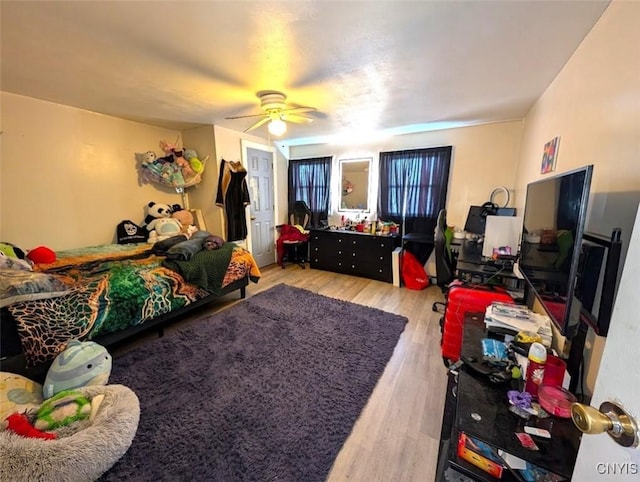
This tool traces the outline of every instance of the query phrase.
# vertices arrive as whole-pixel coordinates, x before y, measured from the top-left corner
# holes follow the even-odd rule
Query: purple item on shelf
[[[532,397],[530,393],[526,392],[521,392],[514,390],[510,390],[507,394],[510,404],[514,405],[520,408],[527,409],[532,407]]]

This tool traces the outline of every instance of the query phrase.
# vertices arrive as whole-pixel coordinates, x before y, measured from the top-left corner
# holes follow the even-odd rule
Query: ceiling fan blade
[[[247,115],[241,116],[227,117],[224,119],[229,120],[240,119],[244,118],[259,117],[267,115],[263,113],[259,114]]]
[[[270,121],[270,116],[269,118],[268,116],[261,119],[248,128],[243,131],[244,132],[248,132],[257,128],[261,126],[267,122]]]
[[[313,107],[306,107],[302,106],[300,107],[296,107],[285,109],[283,111],[284,113],[289,114],[297,114],[309,112],[317,111],[317,109]]]
[[[303,124],[307,124],[313,122],[314,119],[310,117],[302,115],[296,114],[284,113],[282,116],[283,120],[294,123]]]

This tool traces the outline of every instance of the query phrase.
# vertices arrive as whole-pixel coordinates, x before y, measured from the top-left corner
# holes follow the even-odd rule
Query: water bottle
[[[528,363],[525,386],[525,391],[531,394],[532,396],[537,397],[539,387],[542,383],[544,374],[544,369],[547,357],[547,350],[541,343],[533,342],[529,350],[528,357]]]

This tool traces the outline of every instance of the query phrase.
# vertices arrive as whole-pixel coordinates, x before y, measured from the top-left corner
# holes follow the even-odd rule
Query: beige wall
[[[116,225],[126,218],[140,224],[144,219],[146,204],[150,201],[182,204],[181,197],[172,190],[139,183],[134,153],[152,150],[160,155],[159,141],[164,139],[173,143],[180,132],[145,125],[53,103],[2,92],[0,96],[2,121],[0,179],[0,239],[28,249],[44,245],[56,250],[114,242]]]
[[[294,159],[334,155],[333,174],[338,172],[338,159],[347,159],[373,157],[373,180],[377,183],[379,152],[416,148],[423,148],[452,145],[453,149],[449,189],[447,203],[447,220],[450,225],[463,226],[467,216],[469,205],[480,204],[488,200],[493,189],[498,186],[504,186],[511,190],[514,186],[522,126],[522,122],[506,122],[404,135],[361,146],[325,145],[291,146],[291,155]],[[340,190],[338,176],[332,175],[335,181],[333,187]],[[334,208],[333,215],[334,219],[339,216]],[[377,191],[372,199],[377,201]]]
[[[56,250],[115,242],[115,226],[125,218],[142,225],[146,214],[145,207],[149,201],[184,204],[184,198],[172,189],[140,183],[134,153],[152,150],[162,156],[159,146],[160,139],[172,142],[181,135],[182,145],[196,150],[202,159],[208,156],[202,182],[186,190],[189,207],[201,209],[209,232],[225,235],[223,210],[215,205],[220,159],[242,160],[241,139],[266,146],[267,140],[211,125],[180,132],[151,126],[18,95],[1,92],[2,122],[0,178],[0,239],[29,250],[42,244]],[[276,178],[279,204],[285,210],[277,216],[286,221],[286,161],[280,152],[276,154]]]
[[[556,173],[590,164],[594,165],[587,230],[608,234],[614,226],[622,228],[625,254],[640,199],[640,28],[640,2],[614,1],[607,10],[548,89],[526,116],[522,146],[516,179],[516,206],[521,207],[524,202],[523,194],[526,183],[544,177],[539,174],[544,143],[556,136],[561,137]],[[585,354],[585,391],[592,392],[605,340],[589,332]]]
[[[214,204],[216,196],[219,172],[219,166],[217,159],[213,126],[204,126],[198,128],[187,130],[182,133],[184,145],[189,147],[195,149],[202,158],[208,157],[205,166],[205,173],[200,184],[187,189],[189,204],[192,209],[200,209],[203,215],[206,227],[209,232],[222,236],[224,236],[224,231],[221,229],[222,225],[222,210]]]
[[[544,144],[556,136],[561,137],[555,174],[590,164],[594,164],[594,173],[592,181],[587,230],[607,234],[615,227],[622,227],[626,250],[640,197],[640,28],[640,2],[627,2],[617,1],[612,3],[544,94],[536,103],[526,117],[520,159],[516,177],[516,206],[523,206],[526,183],[547,176],[539,174]]]

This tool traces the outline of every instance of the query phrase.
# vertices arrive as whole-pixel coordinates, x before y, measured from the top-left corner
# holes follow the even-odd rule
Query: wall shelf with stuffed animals
[[[188,199],[185,193],[185,189],[197,185],[202,181],[202,177],[208,156],[202,159],[194,149],[186,149],[178,146],[179,137],[174,145],[163,140],[159,143],[164,155],[160,158],[154,151],[150,150],[143,153],[135,153],[140,181],[145,184],[150,183],[175,189],[179,193],[183,195],[183,202],[185,209],[189,209]]]

